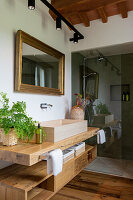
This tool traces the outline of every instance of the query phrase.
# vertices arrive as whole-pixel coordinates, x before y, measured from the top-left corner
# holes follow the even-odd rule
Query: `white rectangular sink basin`
[[[55,143],[56,142],[63,140],[78,134],[84,132],[86,132],[88,128],[87,125],[87,120],[76,120],[66,119],[62,119],[60,120],[55,120],[42,122],[40,123],[42,128],[43,128],[47,135],[46,141]]]

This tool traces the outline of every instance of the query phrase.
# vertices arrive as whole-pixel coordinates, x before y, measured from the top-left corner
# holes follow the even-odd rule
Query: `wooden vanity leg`
[[[0,199],[2,200],[6,200],[6,195],[5,197],[6,189],[4,186],[0,186]]]

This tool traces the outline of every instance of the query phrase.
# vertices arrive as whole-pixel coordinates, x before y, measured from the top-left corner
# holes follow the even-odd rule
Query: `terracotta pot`
[[[84,120],[84,112],[82,108],[77,106],[73,106],[75,107],[72,107],[71,114],[71,119],[80,120]]]
[[[18,140],[17,135],[14,129],[12,127],[7,135],[6,136],[3,129],[0,129],[0,134],[1,136],[0,139],[1,137],[0,141],[4,144],[2,145],[8,146],[12,146],[17,144]]]

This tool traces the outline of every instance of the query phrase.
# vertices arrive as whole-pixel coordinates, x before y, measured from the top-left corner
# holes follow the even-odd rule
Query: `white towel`
[[[53,175],[56,176],[60,173],[62,172],[63,164],[63,154],[61,149],[57,149],[52,151],[48,154],[48,158],[46,159],[47,161],[47,173],[50,174],[53,172]]]
[[[106,140],[105,133],[103,129],[102,129],[98,131],[97,138],[97,144],[102,144],[106,142]]]

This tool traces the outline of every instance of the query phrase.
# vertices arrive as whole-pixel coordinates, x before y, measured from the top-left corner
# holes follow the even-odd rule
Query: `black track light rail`
[[[69,26],[70,30],[71,29],[77,34],[78,40],[83,39],[84,39],[84,36],[70,23],[68,23],[70,22],[66,20],[53,6],[46,0],[39,0],[46,5],[54,14],[58,17],[68,26]],[[70,41],[74,41],[74,38],[70,38]]]

